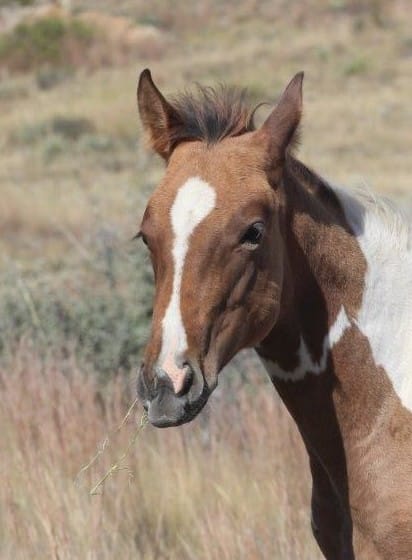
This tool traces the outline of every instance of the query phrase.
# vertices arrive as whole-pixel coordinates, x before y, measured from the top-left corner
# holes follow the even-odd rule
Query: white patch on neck
[[[412,412],[412,232],[409,224],[398,211],[394,210],[387,201],[369,196],[367,192],[358,196],[341,189],[334,187],[344,209],[347,220],[352,227],[367,263],[367,269],[362,304],[356,322],[359,329],[367,337],[376,364],[383,367],[392,382],[394,389],[404,406]]]
[[[184,369],[181,362],[183,353],[187,350],[187,338],[181,314],[180,303],[182,278],[185,260],[189,247],[190,238],[195,229],[215,207],[216,192],[209,184],[198,177],[194,177],[187,180],[178,191],[170,212],[170,217],[174,238],[172,251],[174,267],[174,274],[171,298],[162,322],[162,345],[158,363],[171,379],[176,392],[180,391],[184,381]]]
[[[339,342],[345,332],[351,325],[344,308],[342,307],[336,319],[323,341],[322,353],[319,362],[315,362],[309,352],[305,342],[301,336],[301,338],[298,352],[299,364],[293,371],[283,371],[275,362],[261,357],[261,359],[270,377],[274,377],[286,381],[297,381],[301,380],[309,373],[317,375],[321,374],[326,369],[328,356],[333,347]]]

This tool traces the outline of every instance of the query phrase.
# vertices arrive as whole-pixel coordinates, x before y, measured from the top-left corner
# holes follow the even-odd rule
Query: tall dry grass
[[[217,397],[201,417],[188,426],[161,431],[148,427],[142,431],[124,464],[129,469],[119,471],[106,481],[99,496],[90,496],[89,491],[126,447],[140,415],[139,410],[117,434],[112,431],[121,421],[133,396],[123,378],[115,376],[104,389],[97,385],[95,376],[79,370],[74,360],[64,362],[52,358],[40,359],[27,342],[19,347],[8,369],[0,371],[0,446],[1,466],[0,489],[0,557],[17,560],[53,558],[64,559],[188,559],[221,560],[270,558],[312,560],[319,556],[309,530],[308,499],[309,488],[306,458],[295,429],[271,387],[256,373],[249,374],[249,384],[232,382],[223,398]],[[77,472],[93,456],[106,435],[112,433],[111,442],[89,471],[81,474],[76,484],[74,480]]]

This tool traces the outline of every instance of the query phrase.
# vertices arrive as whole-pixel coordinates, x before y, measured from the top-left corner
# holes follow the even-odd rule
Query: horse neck
[[[336,194],[325,181],[294,158],[289,157],[286,163],[283,178],[284,205],[281,221],[284,243],[284,275],[280,316],[273,330],[261,345],[260,353],[276,363],[285,374],[299,370],[298,375],[304,375],[301,351],[303,342],[316,371],[321,368],[325,359],[325,341],[334,327],[343,319],[342,312],[349,318],[355,317],[361,304],[364,274],[366,265],[361,250],[347,222]]]
[[[367,299],[368,309],[364,300],[370,281],[370,256],[361,249],[360,238],[368,234],[368,224],[360,219],[355,236],[349,226],[339,199],[328,184],[294,160],[290,160],[284,172],[284,211],[282,217],[282,228],[284,243],[284,274],[280,314],[275,326],[257,350],[263,358],[272,381],[297,424],[313,462],[321,463],[343,503],[348,505],[348,476],[352,487],[362,489],[371,483],[361,465],[368,450],[392,445],[392,432],[399,430],[406,445],[410,446],[412,438],[410,429],[411,413],[407,407],[411,400],[408,381],[412,356],[409,345],[410,307],[408,302],[397,308],[398,338],[389,339],[391,353],[383,352],[385,340],[376,337],[387,328],[389,315],[382,314],[381,307],[396,302],[410,267],[410,255],[406,246],[402,262],[397,245],[381,250],[395,253],[391,260],[385,252],[386,261],[393,265],[371,279],[375,282],[393,283],[393,289],[387,302],[378,290],[381,299]],[[376,230],[369,234],[376,245]],[[394,372],[399,374],[401,385]],[[388,354],[396,358],[388,360]]]
[[[285,169],[283,180],[284,204],[281,220],[284,245],[284,274],[280,315],[273,329],[257,349],[274,384],[297,424],[308,450],[313,450],[327,469],[343,500],[347,499],[347,489],[344,441],[353,440],[355,425],[363,411],[362,407],[353,406],[349,399],[336,399],[335,387],[344,387],[343,394],[362,394],[365,390],[354,366],[342,360],[342,354],[355,355],[354,349],[370,354],[366,341],[347,334],[362,302],[362,291],[366,267],[364,258],[357,241],[346,221],[344,213],[335,194],[328,184],[296,160],[290,158]],[[340,358],[335,361],[332,350],[335,343],[339,343]],[[360,424],[367,431],[370,423],[362,417]]]

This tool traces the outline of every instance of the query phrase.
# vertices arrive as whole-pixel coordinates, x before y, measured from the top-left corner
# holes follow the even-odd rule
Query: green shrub
[[[17,143],[17,144],[30,145],[34,144],[43,139],[48,134],[49,128],[49,123],[42,121],[38,122],[30,123],[24,123],[20,125],[17,129],[12,132],[10,140],[12,144]]]
[[[114,140],[110,136],[99,134],[84,134],[81,139],[79,143],[79,147],[83,150],[95,152],[107,152],[112,150],[115,148],[115,144]]]
[[[152,284],[151,273],[142,252],[134,255],[122,256],[115,252],[111,254],[110,248],[106,248],[100,255],[96,254],[95,269],[89,276],[87,281],[76,279],[76,271],[70,272],[70,287],[64,283],[56,283],[55,278],[46,280],[41,271],[37,279],[25,280],[15,272],[2,279],[3,290],[0,294],[0,361],[11,354],[21,340],[32,340],[38,351],[45,356],[52,354],[62,357],[71,355],[74,350],[80,363],[92,368],[104,379],[120,370],[128,371],[137,367],[141,352],[148,335],[152,300]]]
[[[86,134],[92,133],[95,129],[94,125],[89,119],[83,118],[56,116],[51,121],[51,129],[53,133],[70,140],[76,140]]]
[[[29,6],[34,4],[35,0],[0,0],[0,7],[7,6],[19,5],[24,6]]]
[[[12,143],[16,142],[22,144],[26,144],[30,145],[47,140],[54,141],[58,137],[63,140],[72,141],[76,141],[85,136],[90,136],[95,130],[95,126],[91,120],[81,117],[57,115],[48,120],[31,123],[24,123],[16,130],[12,134],[10,139]]]
[[[37,72],[35,77],[38,88],[42,90],[49,90],[70,78],[73,74],[73,70],[67,67],[60,67],[50,66],[52,67],[46,65],[39,68]]]
[[[56,17],[49,17],[30,23],[21,23],[13,30],[0,37],[0,62],[12,69],[19,70],[26,70],[46,64],[51,65],[65,65],[71,61],[66,58],[70,46],[73,50],[73,42],[80,48],[87,46],[91,41],[94,34],[92,28],[77,19],[67,20]]]
[[[355,57],[351,60],[350,60],[344,65],[343,72],[345,76],[351,76],[364,74],[368,71],[369,67],[368,63],[366,59],[362,57]]]
[[[42,147],[42,151],[44,156],[44,161],[48,162],[54,159],[61,154],[65,152],[67,143],[65,141],[62,137],[55,134],[47,136]]]

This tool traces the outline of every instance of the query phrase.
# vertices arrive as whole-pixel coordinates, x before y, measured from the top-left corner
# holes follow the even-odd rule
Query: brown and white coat
[[[148,202],[140,233],[150,250],[156,285],[152,330],[138,382],[138,390],[153,425],[168,426],[190,421],[200,410],[217,384],[219,370],[242,348],[253,346],[261,357],[273,383],[298,426],[308,452],[313,480],[312,505],[312,529],[326,559],[412,560],[412,235],[406,221],[385,202],[329,185],[292,155],[302,107],[302,73],[294,77],[264,125],[255,131],[251,112],[246,108],[242,96],[231,90],[200,89],[199,98],[187,94],[170,102],[156,88],[147,70],[140,77],[138,96],[140,114],[153,148],[167,161],[165,177]]]

